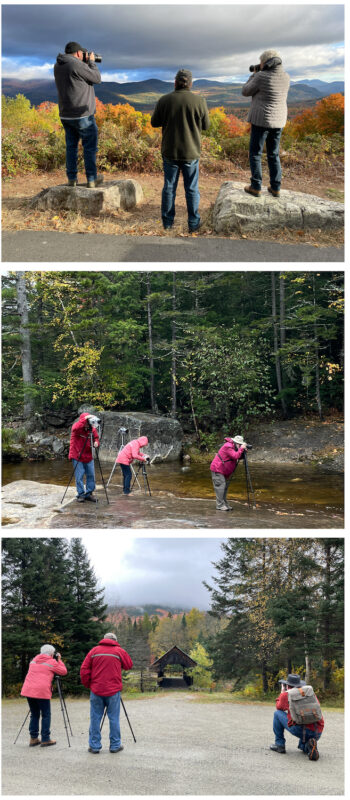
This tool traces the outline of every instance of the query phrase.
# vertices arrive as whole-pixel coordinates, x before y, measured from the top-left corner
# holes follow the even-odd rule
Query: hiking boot
[[[94,748],[89,747],[88,750],[88,752],[95,754],[99,754],[100,750],[92,749]]]
[[[260,197],[261,193],[261,190],[254,189],[251,185],[244,187],[244,191],[249,194],[250,194],[255,197]]]
[[[46,747],[51,746],[56,744],[56,740],[50,740],[46,741],[42,741],[40,746],[42,747]]]
[[[102,175],[98,175],[96,179],[92,180],[88,180],[87,185],[88,188],[96,188],[102,184],[103,184],[104,179]]]
[[[163,225],[163,229],[166,231],[167,230],[171,230],[173,227],[173,225]]]
[[[68,186],[71,187],[76,187],[77,185],[77,179],[68,179]]]
[[[279,197],[280,195],[280,190],[275,190],[270,186],[268,186],[268,191],[271,195],[275,197]]]
[[[97,497],[96,499],[93,495],[89,495],[85,497],[85,501],[89,501],[95,503],[97,503],[98,502]]]
[[[319,758],[319,752],[317,748],[317,740],[314,738],[310,738],[307,743],[305,752],[307,753],[309,760],[313,760],[317,761]]]
[[[216,507],[216,510],[223,511],[229,511],[232,509],[228,506],[224,507],[222,507],[220,508]]]
[[[273,752],[284,753],[285,755],[286,751],[285,746],[282,746],[274,744],[275,745],[270,745],[270,750],[275,751]]]
[[[39,745],[41,743],[39,738],[30,738],[29,746],[32,747]]]
[[[110,753],[117,753],[123,750],[124,749],[123,746],[120,746],[120,747],[116,749],[111,749],[110,747]]]

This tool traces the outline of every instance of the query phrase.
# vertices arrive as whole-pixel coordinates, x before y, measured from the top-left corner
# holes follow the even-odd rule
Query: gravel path
[[[288,735],[286,756],[269,751],[269,744],[273,742],[272,727],[273,706],[223,703],[199,703],[191,692],[174,692],[139,700],[131,700],[126,694],[125,704],[137,741],[135,745],[121,708],[123,751],[113,757],[108,751],[108,725],[103,728],[103,749],[97,757],[88,752],[89,702],[84,699],[66,701],[74,736],[69,749],[58,700],[52,701],[52,736],[57,739],[57,746],[48,749],[28,747],[28,735],[25,726],[15,746],[13,742],[27,712],[26,700],[8,700],[3,702],[3,795],[267,795],[338,795],[343,794],[344,742],[343,717],[342,712],[325,712],[325,730],[320,743],[320,760],[312,763],[297,749],[297,739]]]

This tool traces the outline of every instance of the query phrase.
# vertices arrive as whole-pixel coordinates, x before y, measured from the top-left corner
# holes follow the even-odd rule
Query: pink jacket
[[[240,447],[237,451],[233,448],[235,447],[232,437],[225,437],[225,443],[219,450],[215,456],[210,466],[211,471],[220,473],[227,477],[231,475],[235,470],[238,463],[244,452],[244,448]]]
[[[140,452],[140,448],[148,444],[148,438],[145,436],[141,436],[141,437],[130,442],[123,448],[119,454],[116,459],[116,463],[127,465],[130,465],[133,460],[136,459],[142,462],[146,460],[146,455]]]
[[[22,696],[41,699],[50,699],[52,696],[52,683],[55,675],[59,675],[63,676],[67,674],[67,669],[62,661],[58,661],[46,654],[38,654],[30,663],[28,672],[25,679],[21,692]]]

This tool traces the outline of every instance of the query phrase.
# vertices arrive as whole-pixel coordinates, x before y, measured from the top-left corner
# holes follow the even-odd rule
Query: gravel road
[[[88,753],[89,702],[85,699],[73,700],[65,698],[74,736],[69,749],[58,699],[52,700],[52,736],[57,739],[57,746],[49,748],[28,748],[27,723],[14,747],[13,742],[26,715],[28,707],[25,700],[6,700],[3,704],[3,742],[2,795],[311,795],[339,795],[343,793],[344,753],[344,718],[341,712],[325,712],[325,730],[319,746],[320,758],[318,762],[310,762],[297,748],[297,739],[287,734],[287,755],[275,754],[268,749],[273,740],[272,727],[273,705],[217,703],[199,703],[191,692],[172,691],[151,698],[131,700],[126,694],[125,704],[137,741],[135,745],[121,708],[123,752],[111,756],[108,747],[108,725],[103,727],[103,748],[98,756]]]

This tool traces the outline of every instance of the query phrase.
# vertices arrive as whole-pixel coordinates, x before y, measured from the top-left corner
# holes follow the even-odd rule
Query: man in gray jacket
[[[95,56],[93,52],[88,54],[87,50],[76,42],[69,42],[65,48],[65,54],[59,54],[54,68],[54,74],[58,96],[60,119],[65,130],[66,144],[66,166],[68,185],[73,187],[77,185],[77,175],[78,143],[81,138],[83,146],[85,168],[88,188],[94,188],[104,181],[102,177],[97,178],[96,158],[98,135],[98,131],[95,119],[96,108],[95,93],[93,85],[101,83],[101,75],[95,63]]]
[[[262,175],[261,158],[265,141],[270,179],[268,190],[274,197],[278,197],[280,193],[281,180],[282,174],[279,153],[279,148],[282,129],[286,123],[288,110],[287,105],[287,98],[290,82],[290,76],[283,70],[281,58],[275,50],[266,50],[260,57],[260,65],[244,85],[242,89],[242,95],[252,98],[248,119],[251,124],[250,151],[251,184],[245,187],[246,192],[256,197],[260,197],[262,181]]]

